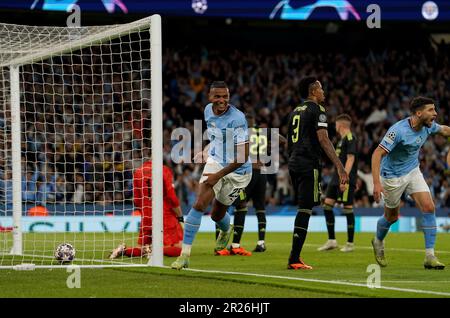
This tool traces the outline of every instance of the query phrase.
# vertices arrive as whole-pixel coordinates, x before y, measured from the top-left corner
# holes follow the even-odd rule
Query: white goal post
[[[16,268],[22,264],[32,264],[37,268],[53,268],[61,265],[54,258],[54,250],[58,244],[69,242],[76,249],[73,265],[88,267],[134,266],[163,266],[163,148],[161,16],[154,15],[131,23],[119,25],[77,27],[44,27],[7,24],[0,23],[0,252],[0,268]],[[137,246],[141,219],[133,205],[133,173],[145,160],[152,160],[152,252],[150,257],[122,257],[109,260],[108,253],[123,241],[128,246]]]

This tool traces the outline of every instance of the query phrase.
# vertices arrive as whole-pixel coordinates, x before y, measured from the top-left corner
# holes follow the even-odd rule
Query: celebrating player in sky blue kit
[[[422,97],[415,97],[411,103],[411,116],[396,123],[389,129],[381,142],[372,155],[372,171],[374,183],[374,199],[378,203],[383,193],[385,205],[384,214],[378,221],[376,235],[372,242],[376,260],[382,268],[388,265],[384,255],[384,240],[389,230],[390,226],[398,220],[401,195],[405,192],[411,196],[422,213],[422,228],[424,233],[426,253],[424,264],[425,269],[444,269],[445,265],[440,262],[434,254],[434,248],[436,237],[436,229],[435,206],[428,186],[419,168],[419,151],[429,135],[434,134],[440,134],[446,137],[450,137],[450,127],[434,123],[437,115],[433,99]]]
[[[200,182],[197,200],[188,214],[185,220],[184,235],[181,254],[170,267],[180,270],[189,266],[189,259],[194,238],[199,229],[203,213],[215,197],[211,213],[211,217],[216,223],[220,230],[216,243],[215,251],[223,250],[227,246],[232,230],[230,223],[230,217],[227,210],[239,195],[240,191],[249,184],[252,176],[252,168],[249,156],[249,141],[247,121],[244,114],[232,105],[228,104],[230,96],[226,82],[213,82],[210,88],[209,99],[211,103],[206,106],[204,112],[208,136],[210,143],[208,147],[208,158]]]

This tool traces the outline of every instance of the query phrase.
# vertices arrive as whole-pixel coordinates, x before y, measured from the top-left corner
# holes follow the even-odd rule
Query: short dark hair
[[[434,100],[430,98],[421,96],[420,96],[413,98],[410,104],[410,108],[412,113],[416,113],[418,111],[422,110],[425,105],[431,104],[435,104]]]
[[[316,82],[317,80],[317,78],[313,76],[308,76],[306,77],[305,77],[300,80],[299,87],[300,96],[305,99],[308,98],[309,95],[310,85]]]
[[[223,81],[215,81],[211,84],[210,89],[211,90],[215,88],[224,88],[228,89],[228,88],[227,84]]]
[[[349,115],[344,113],[345,114],[341,114],[336,117],[336,121],[346,121],[350,123],[352,123],[352,119]]]

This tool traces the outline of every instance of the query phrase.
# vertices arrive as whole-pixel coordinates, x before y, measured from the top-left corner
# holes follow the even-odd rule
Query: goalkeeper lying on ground
[[[146,256],[151,253],[152,235],[152,212],[151,191],[152,161],[147,161],[133,173],[133,186],[135,207],[141,211],[141,217],[142,217],[139,234],[138,245],[134,247],[126,247],[125,243],[120,244],[117,248],[112,251],[109,258],[114,259],[123,256],[135,257],[138,256]],[[164,165],[163,168],[163,188],[164,194],[163,213],[164,235],[163,241],[164,245],[163,252],[165,256],[176,257],[180,255],[181,251],[181,242],[183,238],[183,218],[181,208],[173,186],[173,176],[170,168]]]

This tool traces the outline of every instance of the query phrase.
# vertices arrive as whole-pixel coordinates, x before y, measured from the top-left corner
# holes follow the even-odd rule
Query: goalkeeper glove
[[[184,232],[184,217],[182,216],[178,217],[177,218],[180,225]]]

